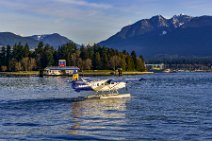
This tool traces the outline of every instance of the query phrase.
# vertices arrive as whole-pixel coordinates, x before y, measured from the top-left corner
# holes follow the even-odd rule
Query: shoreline
[[[0,75],[7,76],[39,76],[39,71],[21,71],[17,72],[0,72]]]
[[[113,72],[103,72],[99,71],[101,72],[95,71],[97,72],[93,71],[95,72],[79,72],[79,75],[82,76],[111,76],[115,75],[118,76],[118,73],[116,74],[111,73]],[[123,72],[122,75],[140,75],[149,74],[153,74],[153,72]]]
[[[39,71],[21,71],[17,72],[0,72],[0,75],[5,76],[37,76],[38,78],[39,74]],[[113,71],[88,71],[84,72],[79,72],[79,75],[82,76],[110,76],[115,75],[111,72]],[[153,72],[123,72],[122,75],[140,75],[149,74],[153,74]],[[46,76],[73,76],[71,75],[43,75]],[[118,76],[118,72],[116,75]]]

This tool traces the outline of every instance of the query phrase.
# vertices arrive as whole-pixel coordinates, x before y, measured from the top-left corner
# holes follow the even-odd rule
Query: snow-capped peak
[[[164,30],[162,33],[164,35],[168,34],[166,33],[168,32]]]
[[[38,35],[37,38],[39,41],[41,37],[41,35]]]
[[[182,22],[178,24],[180,25],[178,26],[181,26],[185,24]]]
[[[40,41],[41,40],[44,38],[45,38],[46,35],[35,35],[36,40]]]

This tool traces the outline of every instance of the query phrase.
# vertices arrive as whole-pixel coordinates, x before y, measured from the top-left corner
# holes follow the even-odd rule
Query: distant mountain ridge
[[[41,35],[36,35],[24,37],[15,34],[10,32],[0,32],[0,46],[12,45],[10,46],[12,46],[18,43],[24,44],[23,45],[27,43],[31,48],[33,48],[37,47],[38,43],[42,41],[45,44],[50,44],[48,45],[55,47],[53,48],[58,48],[58,47],[70,42],[74,42],[73,41],[57,33]]]
[[[135,50],[138,54],[142,54],[145,58],[149,58],[154,57],[160,55],[168,55],[191,56],[212,56],[212,16],[208,16],[192,17],[187,15],[179,14],[181,15],[176,15],[169,19],[167,19],[160,15],[154,16],[149,19],[144,19],[137,22],[131,25],[126,26],[122,28],[120,32],[117,33],[108,39],[98,44],[117,49],[130,51]]]

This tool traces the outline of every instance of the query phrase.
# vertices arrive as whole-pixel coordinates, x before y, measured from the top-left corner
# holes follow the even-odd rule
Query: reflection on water
[[[212,117],[212,73],[175,73],[171,74],[161,74],[130,76],[126,76],[118,77],[118,79],[127,81],[128,89],[131,94],[131,99],[88,100],[77,102],[73,99],[78,96],[82,96],[89,93],[77,93],[70,87],[70,83],[66,83],[69,78],[57,77],[46,77],[42,78],[34,77],[0,77],[0,140],[78,140],[99,140],[103,139],[110,140],[125,140],[129,141],[140,140],[196,140],[211,141]],[[112,77],[100,77],[104,79]],[[92,77],[91,79],[97,79]]]
[[[117,131],[121,131],[125,129],[120,125],[126,124],[126,113],[126,105],[129,100],[130,99],[108,99],[106,100],[87,100],[79,102],[75,102],[71,104],[72,111],[71,114],[73,121],[74,119],[74,124],[72,125],[70,129],[69,134],[74,135],[87,135],[85,136],[94,135],[98,136],[104,132],[111,131],[109,130]],[[112,138],[111,136],[111,139],[116,139],[114,137]],[[110,126],[110,125],[114,125],[115,126]]]

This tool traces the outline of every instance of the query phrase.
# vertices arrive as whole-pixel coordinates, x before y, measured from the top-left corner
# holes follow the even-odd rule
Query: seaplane
[[[90,99],[101,99],[118,98],[123,98],[130,97],[130,95],[129,93],[119,94],[118,90],[125,88],[127,83],[122,81],[115,81],[111,79],[94,80],[92,81],[86,80],[82,78],[75,80],[72,82],[72,87],[76,92],[85,91],[93,91],[96,93],[91,95],[90,95],[85,98]]]

